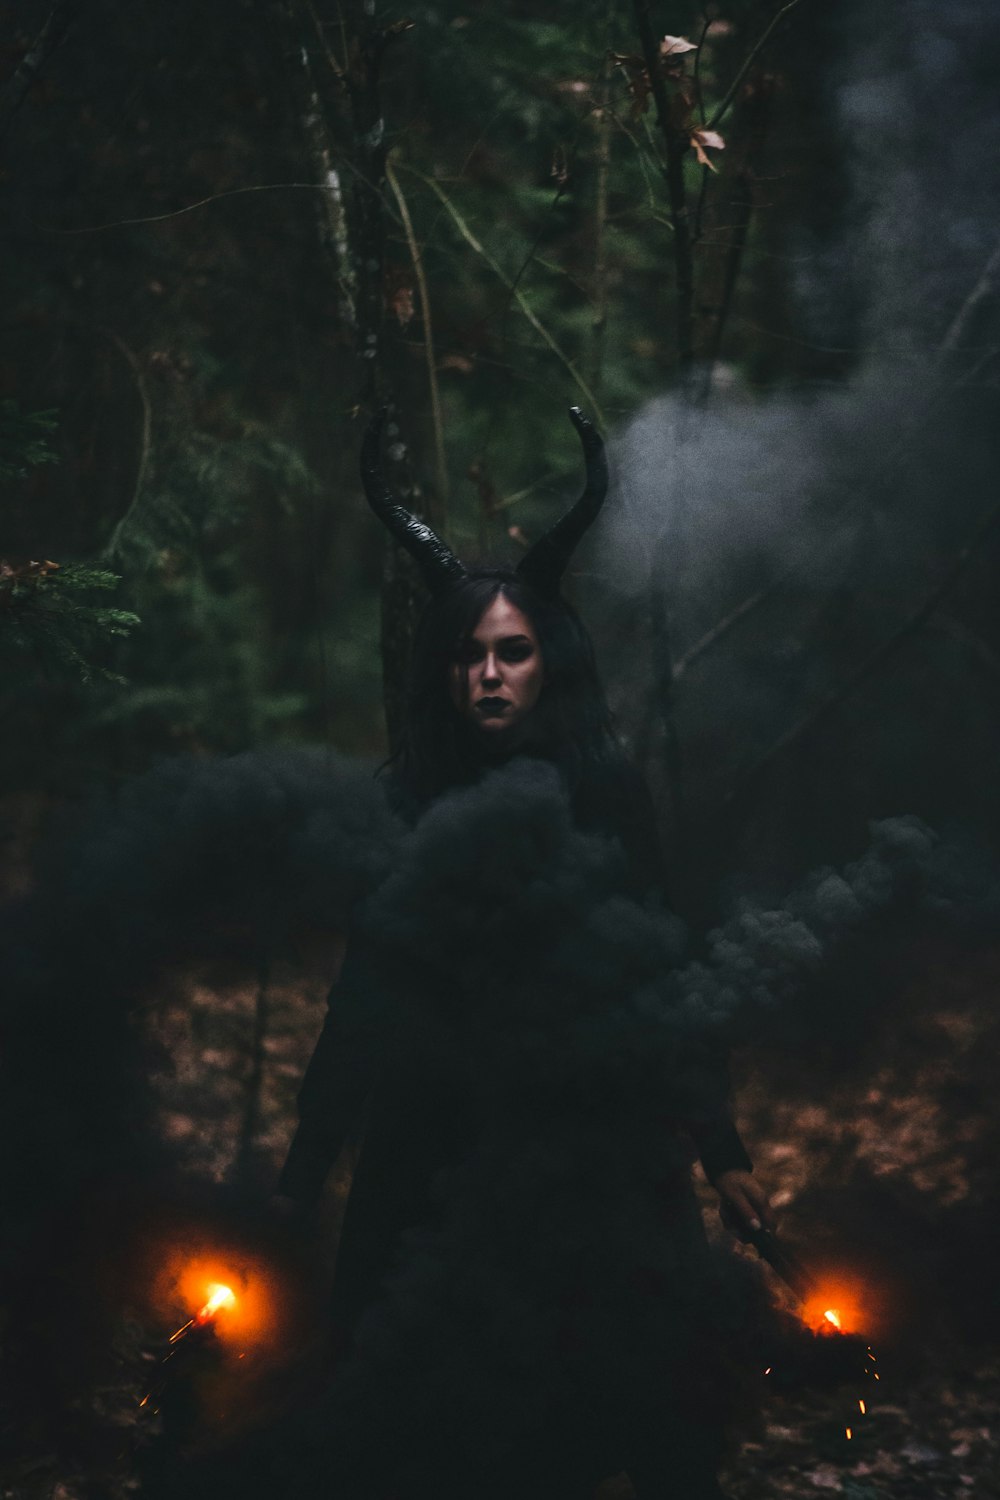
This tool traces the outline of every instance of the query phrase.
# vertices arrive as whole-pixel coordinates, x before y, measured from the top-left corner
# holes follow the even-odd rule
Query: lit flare
[[[210,1282],[205,1289],[208,1294],[207,1299],[196,1315],[190,1319],[170,1336],[169,1343],[174,1344],[193,1327],[202,1326],[210,1321],[223,1309],[235,1308],[237,1301],[235,1294],[229,1286],[219,1282]]]
[[[208,1288],[209,1294],[208,1299],[198,1314],[196,1321],[207,1321],[223,1308],[231,1308],[235,1306],[236,1300],[235,1294],[229,1286],[219,1283],[211,1283]]]

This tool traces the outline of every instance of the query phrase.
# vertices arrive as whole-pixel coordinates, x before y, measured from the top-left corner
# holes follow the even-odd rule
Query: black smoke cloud
[[[142,1023],[143,1004],[183,964],[206,959],[241,977],[254,976],[262,955],[292,952],[310,933],[343,930],[349,909],[385,873],[394,826],[370,769],[326,752],[274,752],[215,760],[177,759],[137,779],[89,809],[72,828],[54,827],[39,857],[35,891],[3,912],[3,1119],[8,1148],[0,1165],[0,1195],[5,1203],[4,1282],[11,1300],[7,1333],[8,1393],[21,1415],[10,1419],[12,1431],[44,1414],[51,1442],[66,1432],[66,1411],[96,1378],[109,1376],[116,1319],[139,1259],[134,1238],[152,1210],[166,1218],[172,1201],[180,1222],[191,1215],[190,1185],[182,1185],[179,1150],[159,1136],[151,1074],[158,1062]],[[218,1196],[217,1214],[229,1217],[231,1207]]]
[[[848,940],[873,937],[886,916],[921,908],[953,916],[956,897],[938,839],[914,818],[876,827],[869,851],[844,871],[821,870],[781,908],[744,908],[710,939],[706,957],[684,964],[684,932],[669,912],[622,895],[622,852],[615,842],[579,831],[556,771],[543,763],[517,762],[439,801],[400,842],[391,872],[358,912],[355,939],[379,951],[366,976],[376,990],[387,1050],[365,1149],[380,1153],[373,1176],[393,1182],[393,1153],[424,1139],[424,1110],[430,1110],[426,1200],[405,1232],[381,1293],[359,1321],[355,1352],[316,1403],[275,1439],[273,1467],[263,1466],[269,1493],[296,1493],[308,1484],[358,1484],[378,1470],[390,1431],[395,1478],[431,1485],[454,1467],[472,1488],[545,1441],[543,1428],[606,1471],[624,1465],[625,1407],[637,1424],[678,1411],[680,1374],[719,1413],[733,1397],[716,1357],[721,1342],[753,1363],[774,1333],[761,1283],[745,1265],[722,1265],[707,1252],[686,1180],[691,1159],[677,1128],[719,1104],[719,1057],[730,1041],[797,1023],[800,1041],[827,1033],[824,1010],[803,1023],[811,986]],[[345,1035],[358,1035],[373,992],[340,995]]]
[[[7,1240],[8,1285],[62,1284],[65,1294],[14,1320],[13,1356],[24,1366],[26,1338],[45,1377],[54,1347],[108,1348],[112,1306],[99,1266],[128,1249],[128,1205],[153,1192],[187,1213],[173,1155],[158,1137],[136,1005],[172,967],[196,957],[255,969],[262,941],[290,948],[302,932],[346,924],[377,956],[384,989],[344,994],[361,1027],[376,1016],[385,1058],[384,1098],[434,1099],[437,1117],[455,1100],[440,1162],[430,1161],[428,1212],[410,1224],[384,1293],[359,1326],[358,1355],[281,1446],[321,1473],[369,1460],[375,1414],[410,1436],[414,1464],[442,1462],[442,1446],[427,1453],[436,1410],[455,1413],[443,1444],[455,1463],[508,1455],[544,1410],[561,1422],[573,1411],[616,1410],[610,1381],[641,1405],[644,1390],[666,1399],[677,1369],[661,1351],[713,1343],[693,1311],[711,1302],[730,1332],[759,1335],[760,1287],[721,1295],[720,1270],[705,1254],[686,1182],[690,1158],[676,1127],[713,1109],[720,1098],[719,1054],[732,1041],[791,1033],[806,1050],[829,1032],[822,976],[862,937],[870,947],[887,919],[919,909],[948,919],[972,912],[980,928],[997,908],[987,866],[971,870],[914,818],[880,824],[866,855],[841,871],[821,870],[781,904],[746,903],[689,959],[682,925],[657,903],[624,896],[625,856],[615,840],[580,831],[554,767],[521,760],[439,800],[411,830],[392,816],[370,769],[324,753],[271,752],[215,761],[177,760],[135,781],[47,853],[35,895],[8,915],[6,1129],[24,1144],[4,1165],[6,1200],[18,1206],[17,1233]],[[87,1387],[95,1361],[59,1359],[62,1400]],[[858,987],[856,1003],[877,1006],[880,997]]]

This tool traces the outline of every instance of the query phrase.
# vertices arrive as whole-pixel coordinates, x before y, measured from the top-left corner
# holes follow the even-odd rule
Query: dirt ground
[[[782,1235],[819,1279],[849,1286],[853,1324],[876,1353],[879,1381],[822,1392],[778,1391],[764,1383],[763,1417],[729,1457],[721,1478],[730,1500],[759,1500],[827,1494],[851,1500],[983,1500],[1000,1495],[1000,1359],[995,1338],[997,1300],[989,1280],[995,1148],[1000,1138],[1000,1102],[994,1080],[1000,988],[1000,953],[981,954],[957,964],[954,954],[929,958],[922,972],[908,974],[905,1001],[854,1059],[810,1065],[762,1053],[739,1061],[736,1085],[738,1120],[782,1218]],[[225,1182],[241,1155],[251,1155],[261,1183],[276,1175],[293,1125],[295,1092],[322,1018],[331,952],[307,979],[300,973],[270,973],[265,983],[221,986],[205,976],[185,976],[144,1017],[163,1051],[156,1093],[164,1135],[187,1148],[188,1172],[206,1181]],[[134,1457],[155,1432],[156,1420],[138,1406],[164,1336],[149,1309],[123,1309],[121,1375],[78,1417],[113,1435],[93,1448],[101,1473],[61,1472],[55,1456],[14,1473],[1,1489],[5,1500],[69,1500],[99,1494],[122,1498],[139,1489]],[[627,1500],[631,1489],[624,1476],[602,1485],[598,1500]],[[331,1189],[334,1213],[350,1181],[343,1167]],[[717,1231],[711,1189],[702,1184],[706,1221]],[[776,1280],[775,1297],[794,1306]]]

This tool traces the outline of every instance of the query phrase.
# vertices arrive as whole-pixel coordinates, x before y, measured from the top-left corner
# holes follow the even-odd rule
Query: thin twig
[[[982,637],[963,622],[949,615],[938,615],[937,619],[930,622],[930,626],[951,637],[962,645],[966,650],[991,677],[1000,683],[1000,656]]]
[[[449,490],[439,386],[437,376],[430,301],[421,252],[414,231],[407,203],[398,181],[391,158],[385,164],[386,179],[395,197],[403,224],[417,282],[424,333],[425,352],[434,434],[439,503],[430,519],[438,527],[446,528]]]
[[[712,21],[712,17],[706,17],[700,34],[693,66],[693,78],[700,121],[703,127],[706,123],[706,114],[700,76],[700,66],[703,46]]]
[[[143,413],[140,453],[132,496],[126,509],[116,524],[104,550],[104,554],[108,561],[113,561],[119,552],[122,536],[138,506],[145,480],[151,449],[152,427],[152,409],[145,377],[139,359],[120,336],[112,330],[104,328],[102,332],[112,341],[128,364],[133,374]]]
[[[728,111],[745,76],[756,58],[781,20],[800,3],[800,0],[789,0],[773,18],[742,64],[722,101],[713,114],[708,123],[708,129],[714,129]]]
[[[698,196],[696,204],[692,230],[692,245],[698,245],[702,237],[703,218],[708,186],[711,173],[709,168],[703,166],[702,170]]]
[[[979,308],[997,294],[1000,277],[1000,243],[989,258],[981,275],[969,293],[949,327],[942,341],[940,353],[945,356],[960,347],[964,334]]]
[[[649,0],[634,0],[634,13],[666,154],[663,172],[667,186],[672,227],[675,274],[677,358],[682,376],[686,376],[694,359],[693,331],[694,275],[691,231],[684,176],[684,158],[689,148],[687,137],[673,125],[658,49],[651,24]]]
[[[4,137],[33,84],[37,81],[46,63],[62,41],[81,7],[82,0],[57,0],[40,31],[14,72],[0,91],[0,140]]]
[[[954,558],[951,566],[922,602],[890,637],[871,652],[859,668],[847,681],[832,689],[806,714],[777,739],[765,753],[725,796],[724,803],[729,806],[746,792],[787,748],[812,729],[870,678],[893,652],[918,634],[928,622],[962,574],[979,548],[1000,522],[1000,502],[989,508]]]
[[[673,670],[673,678],[675,682],[681,678],[691,664],[732,628],[747,614],[757,607],[773,590],[768,589],[760,591],[741,602],[741,604],[721,619],[707,632],[683,655],[675,660]]]
[[[784,569],[768,586],[749,597],[715,625],[693,645],[677,663],[679,673],[683,673],[706,651],[722,640],[739,621],[775,596],[781,588],[799,573],[803,564],[796,562]],[[865,504],[873,490],[890,475],[898,458],[911,450],[911,427],[888,452],[862,491],[851,490],[851,497],[833,513],[829,520],[839,526]],[[939,402],[957,390],[965,388],[999,351],[993,349],[984,354],[966,376],[938,389],[929,397],[913,420],[912,426],[923,425]]]
[[[72,236],[101,233],[112,229],[164,222],[189,214],[205,206],[227,199],[252,193],[291,190],[306,190],[316,192],[331,193],[329,185],[313,182],[290,182],[244,186],[209,195],[177,209],[154,215],[126,218],[95,225],[70,228],[60,228],[44,225],[36,226],[43,232],[61,236]]]
[[[465,241],[486,263],[517,302],[527,320],[563,365],[585,398],[596,422],[603,427],[605,421],[602,409],[592,390],[574,364],[539,320],[524,296],[476,237],[461,214],[436,182],[411,166],[400,163],[404,170],[420,178],[437,196]]]
[[[491,507],[491,515],[495,515],[500,511],[511,507],[561,477],[559,471],[551,471],[529,485],[494,502]]]
[[[759,207],[756,191],[756,169],[763,156],[771,113],[773,82],[765,75],[757,79],[757,85],[743,101],[739,121],[742,140],[733,187],[737,195],[730,206],[737,216],[722,267],[722,286],[716,297],[708,300],[702,289],[701,303],[711,300],[717,303],[700,339],[703,364],[703,376],[700,397],[703,404],[709,398],[716,365],[720,357],[727,322],[733,306],[734,296],[753,215]],[[699,231],[701,203],[699,199],[698,225]]]
[[[607,233],[611,156],[611,124],[609,112],[613,66],[610,44],[613,12],[610,4],[605,16],[605,58],[600,81],[599,105],[593,116],[596,137],[595,158],[596,170],[592,316],[588,357],[588,378],[595,389],[600,389],[602,380],[608,316],[608,272]]]
[[[323,51],[326,61],[338,83],[342,85],[346,85],[346,65],[339,62],[326,38],[324,26],[315,9],[311,0],[304,0],[304,6],[313,24],[319,44]]]

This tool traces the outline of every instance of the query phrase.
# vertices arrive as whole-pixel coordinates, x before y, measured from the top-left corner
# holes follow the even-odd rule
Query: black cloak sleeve
[[[666,874],[653,801],[643,775],[627,761],[607,768],[602,776],[585,791],[577,812],[583,825],[614,834],[621,840],[628,864],[631,892],[639,899],[669,899]],[[699,1101],[682,1117],[681,1124],[692,1138],[706,1175],[713,1184],[726,1170],[754,1170],[732,1119],[730,1104],[731,1086],[726,1048],[706,1046],[695,1064],[699,1083],[691,1095]]]
[[[331,990],[324,1024],[298,1095],[299,1124],[278,1183],[278,1192],[305,1204],[316,1202],[327,1175],[347,1140],[361,1120],[378,1071],[380,1018],[376,997],[379,992],[366,945],[355,933],[348,942],[341,973]]]

